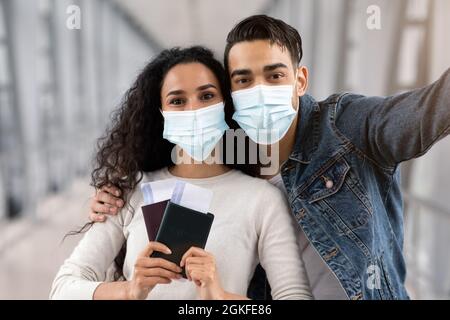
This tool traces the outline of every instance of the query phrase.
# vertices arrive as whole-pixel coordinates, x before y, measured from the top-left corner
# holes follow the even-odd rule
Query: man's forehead
[[[282,63],[289,66],[291,63],[291,58],[287,49],[275,43],[271,43],[267,40],[258,40],[254,41],[237,43],[230,51],[228,59],[230,70],[239,69],[253,69],[257,68],[262,69],[267,66]]]

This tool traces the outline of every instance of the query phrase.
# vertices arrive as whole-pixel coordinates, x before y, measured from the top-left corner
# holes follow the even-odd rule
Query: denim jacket
[[[450,69],[438,81],[427,87],[391,97],[369,97],[347,93],[334,95],[320,103],[307,95],[301,98],[301,109],[294,149],[289,159],[282,166],[281,171],[292,213],[312,245],[339,280],[349,299],[409,299],[405,286],[406,269],[403,254],[403,208],[400,184],[400,163],[423,155],[435,143],[450,133]]]

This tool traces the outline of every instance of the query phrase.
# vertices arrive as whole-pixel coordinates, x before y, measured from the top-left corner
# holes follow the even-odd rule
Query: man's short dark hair
[[[294,67],[296,67],[300,62],[303,56],[302,39],[298,31],[294,28],[281,20],[270,17],[266,15],[255,15],[245,19],[237,24],[230,32],[227,37],[227,43],[224,56],[224,64],[228,72],[229,68],[228,60],[230,51],[235,44],[246,41],[265,40],[269,40],[272,44],[276,44],[285,49],[287,49],[291,56]]]

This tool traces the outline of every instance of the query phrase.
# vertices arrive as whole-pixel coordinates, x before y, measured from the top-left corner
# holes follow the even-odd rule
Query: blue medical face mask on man
[[[197,161],[202,161],[206,160],[222,137],[224,133],[229,127],[225,121],[224,102],[220,103],[200,109],[192,111],[163,111],[164,123],[164,128],[163,137],[167,140],[183,149],[189,156]]]
[[[294,85],[267,86],[263,85],[258,85],[253,88],[237,91],[232,94],[235,108],[235,112],[233,118],[253,141],[259,144],[266,145],[271,145],[280,141],[287,133],[297,113],[292,104],[294,89]]]

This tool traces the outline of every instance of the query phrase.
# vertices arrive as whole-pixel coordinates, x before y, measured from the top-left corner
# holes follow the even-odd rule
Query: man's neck
[[[269,151],[271,156],[277,156],[277,153],[273,154],[273,149],[278,147],[278,154],[279,158],[278,165],[279,166],[276,171],[277,173],[273,175],[269,175],[261,176],[261,178],[270,179],[279,174],[282,164],[288,160],[292,152],[295,145],[297,133],[298,122],[300,118],[300,110],[299,110],[288,131],[284,137],[279,141],[277,145],[272,145]]]
[[[281,167],[282,164],[288,160],[292,152],[295,145],[297,133],[298,123],[300,116],[300,111],[299,111],[287,133],[280,142],[279,148],[280,156],[279,162]]]

